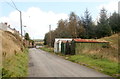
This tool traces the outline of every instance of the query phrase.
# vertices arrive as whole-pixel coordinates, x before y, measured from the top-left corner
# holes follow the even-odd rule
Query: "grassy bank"
[[[55,54],[59,56],[64,56],[62,57],[66,56],[60,53],[56,53],[54,52],[54,48],[50,47],[46,45],[46,46],[41,47],[40,49],[44,51],[48,52],[52,54]]]
[[[44,46],[39,49],[46,51],[47,52],[54,53],[54,49],[48,46]]]
[[[93,56],[82,54],[78,55],[69,56],[68,59],[69,60],[73,62],[74,62],[87,66],[99,71],[109,75],[112,76],[117,76],[119,71],[118,64],[117,62],[113,62],[109,60],[104,58],[105,59],[100,59]]]
[[[63,55],[59,53],[59,54],[57,52],[57,55],[59,55],[66,59],[73,62],[86,66],[94,69],[98,71],[106,74],[112,76],[117,77],[118,74],[120,74],[120,69],[119,71],[120,68],[118,67],[118,63],[110,60],[108,59],[98,57],[100,56],[92,55],[85,54],[73,55]],[[48,46],[43,46],[45,47],[39,48],[41,49],[48,52],[53,53],[53,48],[49,48]]]
[[[2,77],[23,77],[27,76],[27,73],[28,69],[27,71],[28,65],[28,49],[24,49],[24,51],[23,52],[19,52],[14,55],[10,57],[4,58],[3,61],[2,75]]]

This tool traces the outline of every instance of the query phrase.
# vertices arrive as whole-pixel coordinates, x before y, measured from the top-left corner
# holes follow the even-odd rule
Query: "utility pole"
[[[22,12],[16,7],[15,3],[11,0],[14,6],[13,6],[8,3],[9,5],[15,9],[20,12],[20,22],[21,34],[21,38],[22,36]]]
[[[22,36],[22,12],[18,10],[20,13],[20,21],[21,33],[21,38]]]
[[[118,3],[118,13],[120,17],[120,0]]]
[[[49,29],[50,35],[50,47],[51,45],[51,25],[49,25]]]
[[[22,37],[22,12],[16,7],[15,3],[11,0],[13,5],[9,4],[11,3],[5,2],[13,8],[20,12],[20,22],[21,34],[21,39]],[[21,45],[23,43],[23,39],[21,42],[22,42]]]

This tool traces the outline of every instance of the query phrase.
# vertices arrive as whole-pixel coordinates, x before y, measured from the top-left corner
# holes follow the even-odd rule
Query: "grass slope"
[[[1,58],[0,60],[2,64],[1,66],[0,64],[0,73],[1,71],[0,75],[2,75],[2,77],[25,77],[27,75],[28,57],[28,50],[23,47],[22,44],[21,37],[20,39],[19,35],[15,34],[10,33],[12,32],[2,31],[0,29],[0,37],[2,41],[0,41],[0,45],[2,45],[2,50],[0,50],[0,57],[1,55],[0,59]]]
[[[28,66],[28,51],[26,48],[23,53],[22,51],[20,54],[20,52],[15,55],[12,56],[8,58],[5,58],[3,61],[2,77],[26,77],[27,76]]]
[[[116,75],[116,73],[117,75],[119,71],[118,64],[117,62],[113,62],[107,59],[98,59],[100,58],[97,59],[96,57],[83,54],[79,55],[69,56],[68,60],[69,60],[73,62],[79,63],[79,64],[87,66],[99,71],[104,73],[115,77]]]

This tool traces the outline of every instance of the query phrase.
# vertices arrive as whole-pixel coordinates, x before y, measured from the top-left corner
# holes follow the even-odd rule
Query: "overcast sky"
[[[31,38],[38,39],[43,39],[46,32],[47,33],[49,30],[49,25],[51,25],[53,31],[57,26],[57,24],[58,20],[63,19],[68,19],[70,12],[74,12],[79,16],[83,16],[85,11],[87,7],[92,16],[94,21],[98,18],[100,10],[103,6],[108,12],[108,14],[113,13],[115,10],[117,13],[118,9],[118,1],[120,0],[83,0],[49,0],[44,0],[44,3],[43,0],[13,0],[15,3],[18,9],[22,11],[22,14],[23,26],[27,26],[28,27],[23,27],[23,32],[24,34],[24,30],[29,33]],[[16,28],[17,30],[21,30],[20,29],[19,12],[11,6],[14,6],[11,1],[12,0],[1,0],[0,3],[0,23],[3,22],[3,23],[6,22],[11,25],[12,28]]]

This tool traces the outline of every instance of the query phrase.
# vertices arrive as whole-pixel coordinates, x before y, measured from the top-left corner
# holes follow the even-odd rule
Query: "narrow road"
[[[29,77],[108,77],[108,76],[98,72],[94,70],[87,67],[83,66],[80,65],[66,60],[56,55],[51,54],[47,52],[43,51],[39,49],[31,48],[33,49],[29,49]]]

